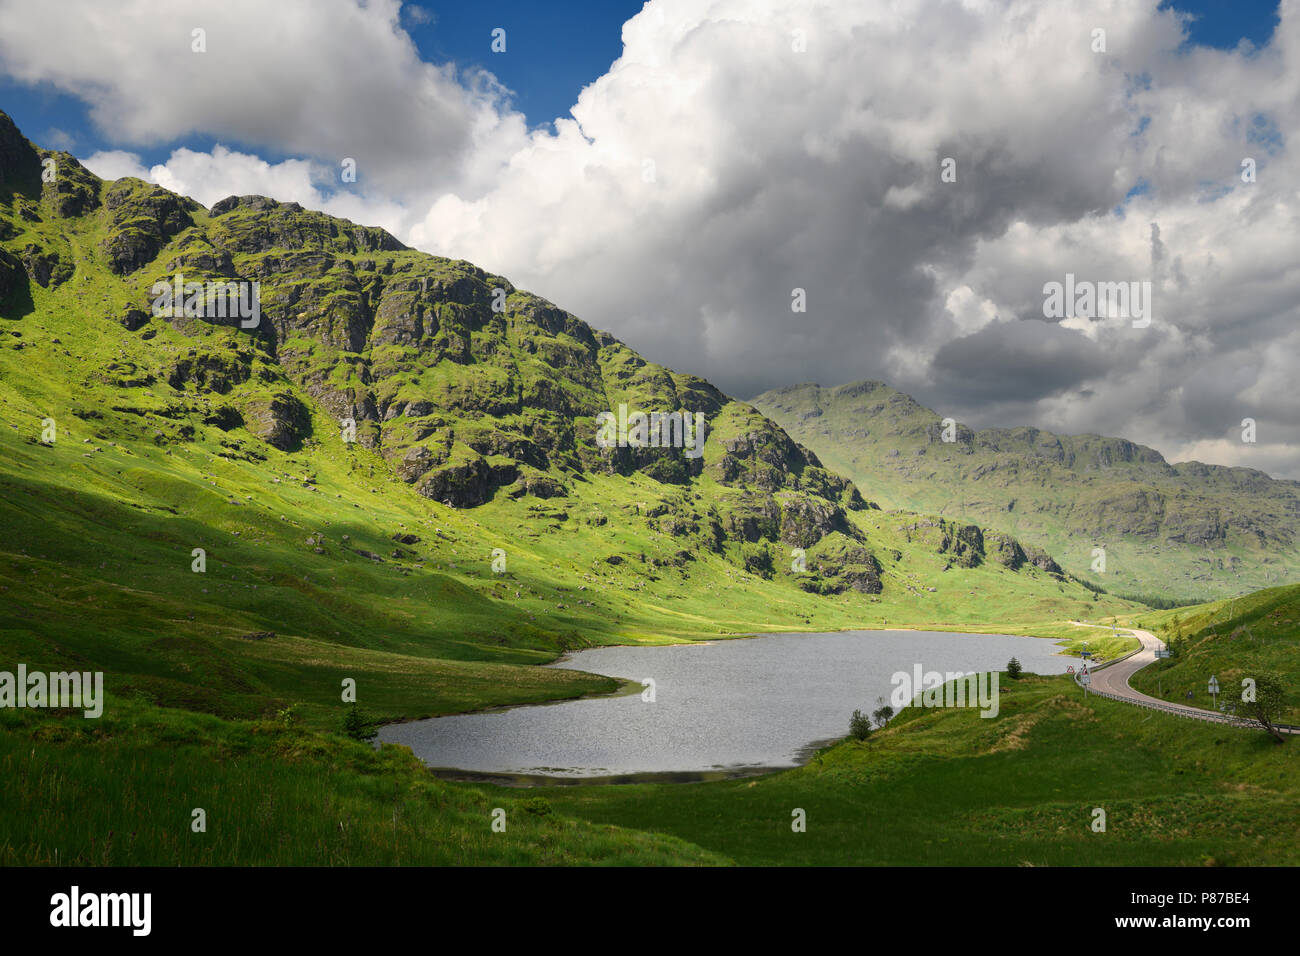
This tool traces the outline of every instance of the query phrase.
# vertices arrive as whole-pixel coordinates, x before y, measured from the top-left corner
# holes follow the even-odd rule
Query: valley
[[[869,740],[834,743],[803,766],[747,781],[523,792],[435,779],[407,748],[372,746],[356,727],[616,693],[617,678],[548,665],[566,652],[616,645],[683,645],[770,633],[908,630],[1045,637],[1081,647],[1076,620],[1149,626],[1190,640],[1169,688],[1197,679],[1188,661],[1234,661],[1237,628],[1249,628],[1272,665],[1294,671],[1294,592],[1275,588],[1233,603],[1160,611],[1121,595],[1155,583],[1131,571],[1100,590],[1076,560],[1082,546],[1042,518],[1008,530],[940,475],[913,501],[898,477],[863,475],[801,434],[696,377],[666,369],[558,307],[472,264],[412,251],[387,233],[261,196],[232,196],[207,207],[136,179],[99,180],[69,154],[35,147],[0,113],[0,670],[103,672],[102,717],[62,709],[0,708],[0,771],[10,783],[0,819],[0,863],[7,865],[310,865],[1062,862],[1080,850],[1072,822],[1095,792],[1114,800],[1133,827],[1090,862],[1295,862],[1295,848],[1273,839],[1294,825],[1295,759],[1235,731],[1182,727],[1105,700],[1078,701],[1067,677],[1026,675],[1009,689],[998,716],[909,708]],[[705,416],[678,444],[599,439],[624,410]],[[153,288],[245,282],[254,298],[236,309],[158,308]],[[1215,561],[1240,551],[1241,581],[1287,571],[1246,548],[1234,518]],[[1165,504],[1163,527],[1201,535],[1199,513]],[[801,845],[788,846],[790,808],[805,805],[813,823]],[[1113,548],[1118,569],[1142,550],[1125,538]],[[1265,480],[1206,470],[1226,488]],[[860,827],[864,814],[888,815],[891,827]],[[1202,555],[1177,565],[1193,586]],[[196,807],[211,821],[202,835],[189,827]],[[489,827],[496,808],[510,821],[504,836]],[[1182,476],[1140,450],[1129,458]],[[1169,827],[1137,832],[1158,811]],[[1079,759],[1079,731],[1095,743]]]

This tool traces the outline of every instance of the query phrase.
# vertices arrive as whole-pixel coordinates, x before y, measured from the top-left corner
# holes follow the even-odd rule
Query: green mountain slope
[[[942,416],[880,382],[863,382],[830,388],[807,384],[772,391],[752,400],[757,408],[818,455],[828,468],[848,476],[870,497],[885,506],[912,508],[985,525],[1050,551],[1070,573],[1118,593],[1185,599],[1224,596],[1296,579],[1300,572],[1300,483],[1273,479],[1258,470],[1189,463],[1170,464],[1156,451],[1125,440],[1094,435],[1062,436],[1031,428],[972,430],[957,424],[945,442]],[[1093,571],[1096,547],[1105,550],[1105,572]]]
[[[0,408],[6,538],[0,563],[9,590],[9,639],[34,654],[57,632],[64,655],[102,657],[109,632],[116,665],[155,698],[244,713],[284,699],[290,685],[312,701],[293,668],[304,655],[342,666],[408,671],[407,655],[443,678],[421,712],[575,692],[573,677],[541,676],[530,667],[515,682],[482,667],[534,663],[581,643],[810,625],[837,627],[891,620],[994,626],[1098,610],[1093,595],[1062,578],[1046,556],[1035,565],[986,547],[979,528],[882,512],[759,413],[701,381],[651,364],[605,333],[475,267],[406,249],[388,234],[260,197],[231,197],[210,209],[136,180],[101,182],[67,154],[37,150],[0,113],[0,158],[8,191],[0,195],[0,316]],[[702,412],[707,440],[698,458],[682,448],[600,447],[597,416],[625,404],[634,410]],[[213,315],[186,289],[172,302],[175,283],[259,282],[259,321]],[[195,548],[206,552],[207,571],[191,571]],[[971,596],[994,597],[999,622]],[[334,694],[327,680],[315,694],[321,706]]]
[[[0,113],[0,522],[0,652],[29,666],[105,668],[110,693],[237,718],[254,718],[294,704],[314,726],[337,726],[342,680],[356,679],[363,703],[382,717],[415,716],[614,689],[607,679],[533,667],[568,648],[609,641],[664,641],[722,633],[920,623],[992,630],[1133,608],[1097,597],[1064,577],[1045,554],[1026,561],[1017,545],[941,519],[881,511],[758,412],[698,379],[659,367],[563,311],[473,266],[408,250],[386,233],[259,197],[229,198],[210,209],[133,179],[102,183],[69,155],[38,150]],[[622,404],[638,410],[703,412],[707,439],[699,458],[682,448],[600,447],[597,416]],[[260,321],[211,315],[185,290],[167,316],[174,282],[260,282]]]

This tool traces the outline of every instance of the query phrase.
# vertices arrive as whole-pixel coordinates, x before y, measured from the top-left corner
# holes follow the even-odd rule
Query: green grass
[[[865,743],[843,742],[820,751],[806,767],[757,778],[695,784],[579,785],[524,790],[444,782],[429,775],[404,747],[373,749],[348,740],[271,720],[234,721],[120,701],[97,722],[51,712],[1,711],[0,768],[8,782],[5,812],[0,814],[0,865],[186,865],[255,863],[281,865],[593,864],[906,865],[1294,865],[1300,862],[1297,751],[1256,732],[1211,726],[1080,694],[1066,677],[1003,678],[1000,713],[985,720],[974,709],[908,710]],[[207,833],[190,830],[195,807],[207,812]],[[492,812],[506,810],[506,833],[491,831]],[[806,813],[807,832],[791,831],[793,810]],[[1106,811],[1106,833],[1091,830],[1097,807]]]
[[[406,748],[385,747],[378,751],[353,741],[267,722],[235,722],[129,704],[116,706],[99,721],[0,711],[0,771],[5,781],[4,813],[0,813],[0,866],[281,865],[285,866],[574,865],[660,865],[719,864],[725,860],[677,839],[561,817],[525,793],[488,794],[476,788],[444,783],[429,775]],[[204,810],[206,831],[196,833],[194,809]],[[496,809],[505,810],[503,833],[492,829]]]
[[[908,710],[865,743],[843,742],[820,753],[809,766],[756,779],[679,785],[580,786],[547,789],[546,798],[558,811],[600,824],[613,824],[682,838],[745,865],[1177,866],[1222,865],[1295,865],[1300,862],[1300,810],[1294,798],[1300,783],[1300,754],[1294,746],[1277,746],[1265,734],[1207,725],[1094,697],[1084,700],[1067,677],[1011,679],[1003,676],[1000,714],[983,720],[974,709]],[[807,832],[792,832],[792,810],[806,811]],[[1100,807],[1106,812],[1106,832],[1092,832],[1093,810]]]
[[[1208,709],[1214,707],[1214,699],[1208,691],[1209,676],[1216,676],[1223,691],[1218,697],[1221,701],[1233,693],[1240,694],[1241,679],[1265,670],[1280,673],[1288,690],[1288,709],[1281,722],[1300,724],[1300,611],[1300,585],[1262,590],[1239,598],[1154,614],[1140,615],[1138,619],[1165,641],[1177,641],[1178,656],[1159,660],[1135,674],[1130,684],[1148,695]]]

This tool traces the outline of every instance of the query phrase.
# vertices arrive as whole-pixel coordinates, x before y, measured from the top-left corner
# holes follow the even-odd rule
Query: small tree
[[[374,720],[365,712],[359,709],[356,704],[352,704],[344,716],[343,729],[346,735],[356,740],[365,742],[374,738],[377,734]]]
[[[877,728],[883,728],[894,715],[894,711],[891,705],[885,704],[872,712],[872,718]]]
[[[1009,677],[1013,679],[1020,679],[1022,672],[1022,666],[1018,659],[1013,656],[1008,662],[1006,668]]]
[[[870,735],[872,731],[872,727],[870,719],[859,710],[855,710],[852,715],[850,721],[850,735],[854,740],[861,741],[865,741]]]
[[[1266,731],[1272,735],[1278,743],[1284,742],[1284,736],[1275,724],[1286,708],[1285,693],[1285,684],[1280,675],[1272,672],[1264,672],[1255,676],[1253,699],[1247,700],[1248,693],[1243,692],[1243,709],[1245,714],[1259,721]]]

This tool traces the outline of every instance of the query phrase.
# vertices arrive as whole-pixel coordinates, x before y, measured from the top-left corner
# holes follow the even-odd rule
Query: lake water
[[[478,773],[568,778],[734,774],[801,765],[816,746],[847,735],[850,714],[857,708],[869,714],[890,697],[894,672],[903,671],[976,671],[1001,670],[1014,655],[1029,673],[1063,674],[1073,659],[1059,656],[1052,640],[998,635],[972,635],[943,632],[859,631],[818,634],[786,634],[685,645],[600,648],[582,651],[552,665],[637,681],[637,693],[436,718],[382,727],[378,740],[409,746],[429,767]],[[654,679],[655,702],[642,701],[640,682]]]

